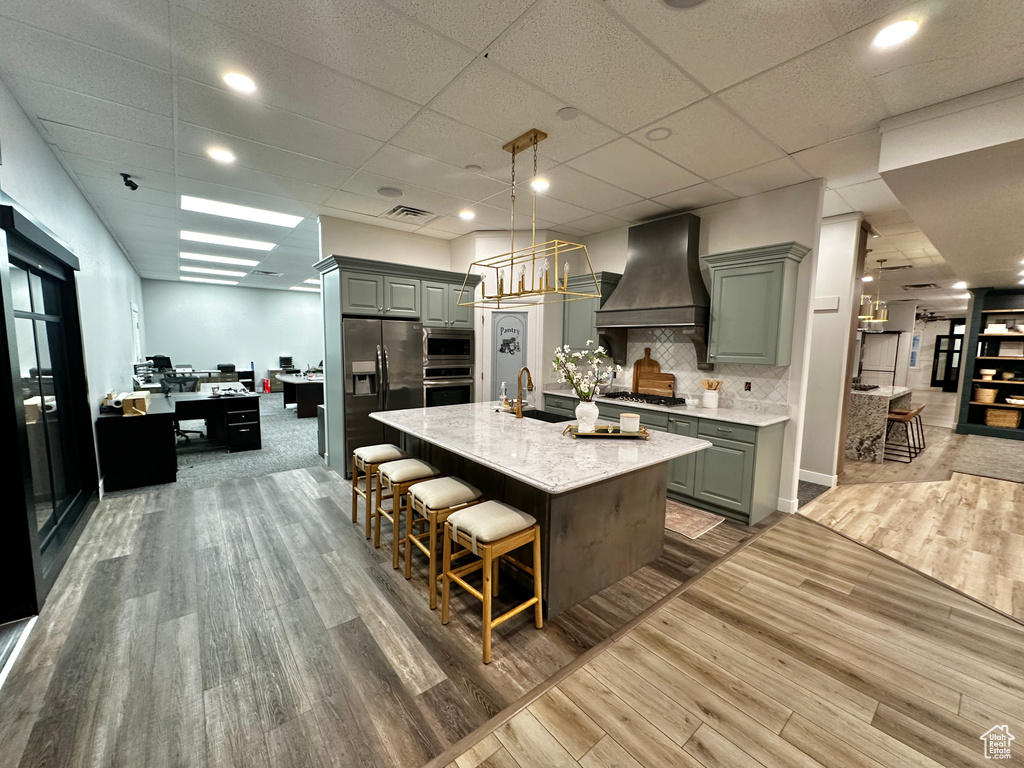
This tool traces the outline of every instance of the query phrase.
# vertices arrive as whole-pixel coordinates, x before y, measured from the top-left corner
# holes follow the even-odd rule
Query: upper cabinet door
[[[384,276],[384,290],[385,300],[384,315],[392,317],[403,317],[420,318],[420,280],[414,279]]]
[[[464,296],[462,284],[449,284],[448,289],[448,327],[473,330],[473,307],[459,305],[460,297],[465,301],[473,300],[474,292],[468,285]]]
[[[356,273],[342,273],[342,313],[363,315],[378,316],[384,314],[384,292],[383,288],[384,278],[379,275]]]
[[[446,326],[448,319],[448,284],[429,281],[421,281],[421,320],[425,326]]]

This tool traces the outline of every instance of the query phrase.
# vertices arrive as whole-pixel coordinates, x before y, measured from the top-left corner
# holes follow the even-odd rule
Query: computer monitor
[[[147,361],[152,362],[154,368],[161,370],[168,370],[173,368],[172,362],[168,356],[163,355],[146,356]]]

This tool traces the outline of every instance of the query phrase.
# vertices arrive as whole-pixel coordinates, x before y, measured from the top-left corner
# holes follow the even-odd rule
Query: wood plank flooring
[[[1008,725],[1012,734],[1024,733],[1024,626],[869,549],[799,516],[791,516],[697,582],[449,764],[447,768],[562,766],[591,768],[682,767],[928,768],[989,765],[980,736],[995,725]]]
[[[945,427],[929,426],[926,422],[924,427],[926,450],[909,464],[892,461],[879,463],[844,460],[843,470],[838,479],[839,485],[871,483],[923,482],[948,480],[952,474],[957,452],[967,439],[968,435],[960,435]]]
[[[662,558],[536,630],[526,616],[506,622],[494,632],[494,663],[480,663],[480,610],[468,595],[453,596],[452,622],[447,626],[428,608],[424,558],[417,557],[411,582],[390,567],[390,546],[375,551],[349,516],[350,485],[331,471],[313,467],[199,489],[168,489],[105,500],[95,513],[57,583],[0,696],[0,766],[115,766],[129,768],[193,766],[285,767],[416,766],[424,764],[580,656],[638,614],[769,523],[751,529],[727,521],[694,542],[669,532]],[[503,581],[502,601],[518,602],[511,578]],[[594,755],[613,760],[616,747],[609,742]],[[521,731],[524,745],[541,734],[535,726]]]
[[[950,480],[934,482],[898,483],[836,487],[800,510],[800,513],[905,563],[1008,614],[1024,620],[1024,485],[1016,483],[954,472]]]

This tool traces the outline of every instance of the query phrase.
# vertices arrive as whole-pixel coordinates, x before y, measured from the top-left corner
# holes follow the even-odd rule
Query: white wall
[[[886,330],[893,331],[903,331],[900,337],[897,352],[895,381],[897,386],[908,386],[909,376],[909,361],[917,307],[915,303],[890,303],[888,304],[889,312],[889,320],[886,324]]]
[[[278,368],[278,356],[291,355],[296,366],[302,369],[323,359],[324,337],[320,295],[313,293],[155,280],[143,280],[142,285],[147,320],[143,354],[167,354],[175,364],[190,363],[196,368],[211,369],[219,363],[233,363],[240,369],[248,369],[251,361],[255,363],[256,379],[264,378],[268,369]]]
[[[132,301],[142,309],[143,302],[140,278],[112,237],[17,103],[5,84],[0,81],[0,140],[3,164],[0,168],[0,190],[67,245],[80,260],[81,271],[77,275],[79,301],[90,401],[96,411],[106,391],[121,391],[130,388],[132,367],[134,361],[130,309]]]
[[[319,216],[321,258],[334,255],[446,270],[451,269],[451,245],[450,241],[399,230],[355,222],[328,216]]]
[[[915,331],[921,334],[921,342],[917,362],[917,367],[909,369],[908,386],[917,389],[926,389],[931,388],[932,369],[936,348],[936,336],[947,334],[949,327],[949,321],[944,319],[926,323],[922,320],[915,323]],[[940,387],[935,391],[941,391]]]

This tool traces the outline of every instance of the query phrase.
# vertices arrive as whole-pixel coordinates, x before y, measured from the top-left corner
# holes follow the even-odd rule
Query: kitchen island
[[[487,498],[503,501],[533,515],[541,526],[545,614],[553,617],[658,558],[663,548],[668,461],[712,447],[710,441],[665,433],[653,433],[649,441],[630,439],[573,438],[562,433],[567,423],[549,423],[498,411],[496,402],[371,413],[373,418],[402,432],[406,449],[439,468],[443,474],[457,476],[481,489]]]
[[[911,389],[906,387],[880,386],[872,390],[864,391],[853,390],[847,424],[847,433],[845,445],[845,455],[847,459],[867,462],[882,463],[884,459],[884,449],[888,424],[887,415],[891,409],[911,409]],[[905,434],[900,430],[892,438],[905,443]]]

